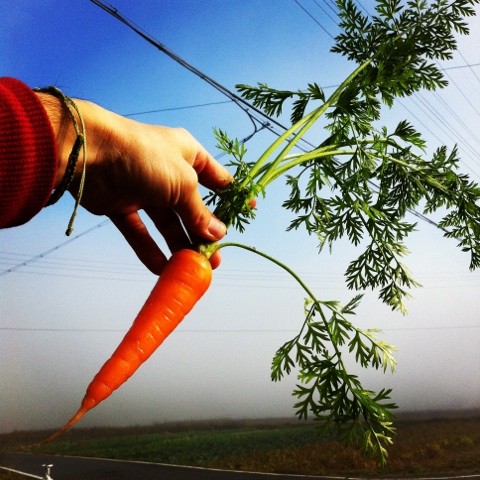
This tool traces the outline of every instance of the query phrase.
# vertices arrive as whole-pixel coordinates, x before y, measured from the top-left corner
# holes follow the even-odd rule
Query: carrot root
[[[88,386],[80,407],[76,414],[62,427],[44,440],[31,446],[39,446],[50,442],[59,436],[75,424],[91,409],[107,398],[129,378],[146,361],[192,309],[209,287],[212,276],[212,268],[207,258],[199,252],[187,249],[183,249],[174,253],[168,262],[149,296],[134,321],[132,325],[113,354],[103,365]]]

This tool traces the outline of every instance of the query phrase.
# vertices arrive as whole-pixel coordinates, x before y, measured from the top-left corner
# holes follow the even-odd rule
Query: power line
[[[336,25],[337,23],[337,19],[332,16],[325,8],[320,5],[320,3],[316,0],[314,0],[314,2],[320,10],[321,9]],[[328,4],[326,4],[334,13],[337,17],[335,10]]]
[[[335,38],[319,21],[302,5],[298,0],[294,0],[295,3],[312,19],[329,37],[333,39]]]
[[[445,229],[441,227],[438,223],[427,217],[423,214],[415,210],[410,209],[409,212],[418,218],[433,226],[440,229],[444,231],[446,231]],[[322,29],[323,30],[325,30],[323,26],[308,12],[307,12],[316,22]],[[374,186],[374,188],[378,189],[378,187],[374,182],[370,181],[368,183]],[[306,11],[298,2],[297,0],[294,0],[300,7]],[[409,109],[409,111],[415,118],[419,118],[412,114],[414,113],[412,113]],[[367,14],[368,14],[363,6],[362,7]],[[421,123],[424,125],[426,124]],[[474,173],[473,170],[472,173]]]
[[[338,18],[338,14],[337,12],[335,3],[331,1],[329,3],[327,0],[323,0],[323,2]],[[319,5],[318,4],[317,0],[314,0],[317,5]]]
[[[412,96],[411,100],[420,110],[424,112],[427,117],[449,138],[454,142],[457,143],[452,134],[456,135],[465,151],[464,153],[478,166],[480,166],[477,151],[464,136],[459,133],[450,123],[448,125],[443,119],[444,117],[431,103],[424,99],[422,95],[417,95],[416,98]],[[437,135],[422,122],[421,122],[424,127],[430,131],[434,137],[438,140],[441,145],[445,141]],[[480,175],[463,160],[461,160],[465,167],[469,169],[472,173],[478,177]],[[418,121],[420,121],[417,115],[416,115],[410,110],[409,110],[410,114]],[[442,100],[444,105],[447,110],[450,108],[447,103]],[[407,110],[408,108],[403,105]],[[475,135],[473,137],[475,140]]]
[[[368,15],[370,16],[370,14],[367,10],[363,5],[360,0],[356,0],[356,3],[358,3],[363,11]]]
[[[141,115],[166,112],[169,111],[174,111],[190,109],[198,108],[208,106],[225,104],[232,103],[232,100],[228,100],[226,101],[210,102],[206,103],[190,105],[186,106],[174,107],[152,110],[137,112],[132,113],[122,114],[122,116],[127,117],[139,116]]]
[[[98,224],[55,246],[45,251],[40,254],[34,256],[12,267],[7,269],[0,272],[0,277],[8,274],[13,272],[38,260],[63,247],[71,243],[81,237],[97,229],[102,227],[110,222],[109,218],[108,220],[103,221]]]
[[[473,75],[474,75],[478,82],[480,82],[480,78],[472,67],[480,66],[480,63],[470,64],[459,49],[457,49],[457,51],[459,55],[465,64],[466,65],[456,67],[452,67],[449,69],[462,68],[469,68],[469,69]]]
[[[23,270],[22,274],[56,277],[73,279],[98,280],[111,282],[152,283],[152,275],[138,264],[119,262],[97,262],[92,260],[72,259],[60,257],[49,257],[48,261],[44,259],[40,264],[31,265],[29,269]],[[237,289],[254,287],[255,289],[268,290],[286,289],[291,291],[298,286],[289,275],[281,275],[276,271],[255,271],[229,270],[223,269],[215,273],[215,281],[216,287]],[[425,289],[458,288],[477,288],[480,284],[480,274],[460,272],[454,272],[427,274],[419,272],[415,275]],[[301,277],[313,288],[323,291],[345,290],[344,274],[332,272],[300,272]],[[7,261],[18,261],[18,257],[28,256],[27,254],[0,253],[0,264],[3,258]]]
[[[77,328],[45,328],[41,327],[37,328],[7,327],[0,327],[0,331],[35,332],[45,332],[66,333],[64,332],[73,333],[125,333],[125,329],[119,329]],[[176,329],[174,333],[252,333],[263,333],[286,332],[295,332],[298,330],[292,329],[187,329],[181,328],[183,329]]]
[[[249,117],[254,125],[260,124],[264,128],[266,128],[279,135],[272,130],[272,124],[285,131],[288,129],[276,119],[270,117],[260,109],[251,104],[243,98],[235,93],[182,58],[129,19],[113,6],[100,0],[89,0],[94,4],[98,6],[109,14],[132,30],[146,41],[186,69],[206,82],[221,93],[237,104]],[[259,120],[258,116],[265,120]],[[303,140],[304,143],[309,143]],[[313,147],[313,145],[308,146]]]
[[[450,79],[449,80],[455,87],[463,97],[465,100],[475,112],[478,116],[480,116],[480,112],[471,101],[468,97],[458,85],[448,72],[446,72],[446,76]]]
[[[49,269],[59,269],[57,268],[76,270],[83,267],[87,271],[105,271],[116,274],[120,272],[133,275],[140,275],[151,276],[151,274],[137,262],[108,261],[104,260],[66,257],[53,255],[42,259],[41,266],[35,265],[34,267]],[[249,269],[247,273],[241,269],[231,269],[223,268],[215,273],[215,277],[242,279],[259,278],[270,281],[282,281],[283,278],[290,278],[286,273],[279,276],[277,268],[265,270],[253,270]],[[431,273],[427,271],[420,271],[415,274],[423,279],[447,281],[473,279],[480,280],[480,273],[466,272],[462,270],[454,272],[449,271]],[[331,283],[333,281],[343,279],[343,274],[335,272],[327,272],[303,271],[298,273],[308,281],[316,281],[320,280]],[[0,254],[0,262],[21,262],[23,257],[30,258],[31,254],[8,251],[2,251]]]
[[[197,75],[201,78],[206,81],[227,96],[244,110],[250,118],[255,128],[252,137],[257,131],[256,119],[243,107],[247,105],[247,109],[252,109],[270,122],[275,124],[285,130],[287,128],[267,115],[261,110],[253,106],[237,95],[230,91],[225,87],[203,73],[197,69],[156,40],[138,26],[121,14],[115,7],[106,4],[98,0],[89,0],[96,4],[132,29],[143,38],[158,48],[190,71]],[[298,2],[298,0],[294,0],[297,5],[301,8],[316,22],[318,26],[332,38],[334,38],[317,19]],[[263,124],[261,128],[268,128],[270,124]],[[362,9],[368,14],[367,10],[360,4]],[[470,68],[473,65],[465,65]],[[422,218],[421,214],[416,214]],[[270,127],[270,131],[274,132]],[[309,144],[310,148],[313,145]]]
[[[274,129],[272,125],[273,124],[285,131],[287,128],[279,122],[251,104],[193,66],[170,50],[124,16],[114,7],[98,0],[89,0],[104,10],[115,18],[123,23],[148,42],[190,71],[208,83],[223,94],[227,96],[231,100],[224,102],[212,102],[212,103],[166,109],[160,109],[143,112],[139,112],[123,115],[126,116],[131,116],[185,108],[193,108],[201,106],[224,103],[233,102],[245,112],[253,123],[254,131],[248,136],[241,141],[246,142],[262,129],[266,128],[276,135],[280,135]],[[38,255],[32,257],[12,267],[0,272],[0,277],[13,272],[34,262],[44,257],[68,244],[82,236],[87,234],[109,222],[109,220],[105,220],[88,230]],[[411,213],[426,222],[440,228],[437,223],[420,213],[412,210]],[[266,122],[259,120],[252,112],[253,111],[268,121]],[[323,30],[325,30],[323,26],[308,12],[307,12]],[[311,147],[315,147],[311,144],[303,139],[302,141]],[[294,0],[300,7],[305,10],[297,0]],[[465,66],[471,67],[476,64],[470,64]],[[335,85],[324,88],[336,87]]]
[[[66,333],[124,333],[126,329],[110,329],[88,328],[65,328],[43,327],[0,327],[0,331],[25,332],[43,332]],[[184,333],[271,333],[281,333],[298,332],[298,329],[193,329],[182,328],[175,330],[175,334]],[[480,328],[480,325],[450,325],[448,326],[414,327],[398,328],[382,328],[381,332],[390,331],[398,331],[407,332],[411,331],[454,330],[476,329]]]
[[[479,67],[480,65],[480,63],[467,63],[467,61],[464,65],[460,65],[447,67],[440,67],[440,70],[445,70],[443,71],[451,70],[469,68],[473,72],[475,76],[477,76],[472,67]]]
[[[436,91],[434,94],[439,103],[441,103],[444,107],[457,122],[461,125],[464,130],[468,132],[469,136],[472,138],[480,145],[480,139],[475,132],[471,130],[469,126],[468,126],[460,115],[449,105],[447,103]],[[473,152],[478,155],[478,148],[472,148]],[[464,142],[468,144],[467,140],[460,136]]]
[[[451,139],[455,141],[451,135],[451,132],[455,133],[462,143],[462,146],[466,147],[472,153],[466,152],[467,156],[471,158],[475,164],[479,165],[477,149],[471,146],[470,142],[455,129],[450,125],[445,125],[445,122],[440,120],[445,116],[439,114],[438,110],[433,107],[430,103],[425,101],[422,96],[418,94],[419,99],[426,108],[420,107],[425,113],[425,109],[434,113],[433,117],[427,113],[427,117],[437,125]],[[476,134],[470,130],[466,124],[444,100],[436,93],[437,98],[440,98],[442,103],[449,113],[453,115],[457,122],[461,125],[470,133],[470,137],[480,143]],[[478,113],[477,109],[461,90],[448,72],[448,70],[459,67],[449,67],[443,68],[439,63],[437,65],[439,69],[445,71],[445,75],[450,79],[452,84],[456,87],[474,110]],[[444,141],[441,139],[407,107],[402,104],[409,112],[411,116],[421,123],[442,145]],[[434,222],[415,211],[411,211],[414,215],[427,221],[428,223],[436,225]],[[469,68],[473,71],[472,66],[475,64],[469,64],[463,55],[460,54],[465,64],[460,68]],[[465,161],[461,161],[472,173],[478,177],[478,175]],[[323,30],[324,28],[311,13],[307,12]],[[368,16],[369,13],[360,1],[357,2]],[[443,128],[442,124],[446,126],[447,130]],[[413,97],[412,102],[417,103]],[[298,0],[293,0],[299,5]],[[318,4],[316,0],[313,1],[321,8]]]
[[[471,101],[460,88],[448,72],[448,70],[459,68],[469,68],[474,74],[477,79],[479,79],[472,67],[480,64],[469,64],[465,57],[458,50],[458,52],[465,64],[461,66],[447,67],[438,66],[439,69],[445,71],[445,75],[449,78],[451,82],[459,91],[476,113],[479,113]],[[436,96],[441,102],[450,114],[452,114],[459,124],[469,132],[471,138],[475,139],[478,143],[478,138],[475,133],[471,131],[465,123],[445,101],[436,92]],[[472,155],[467,155],[478,165],[479,161],[478,160],[477,149],[472,147],[467,139],[466,139],[456,130],[452,130],[467,148],[468,147]],[[434,112],[435,117],[428,117],[438,126],[440,122],[439,119],[443,118],[434,107],[420,97],[420,101],[424,104],[426,109]],[[442,140],[436,135],[422,122],[422,125],[428,130],[443,144]],[[363,11],[369,16],[369,13],[359,0],[358,3]],[[449,125],[448,131],[442,129],[446,134],[448,136],[453,139],[450,134],[451,126]],[[478,176],[478,174],[464,162],[463,162],[472,173]],[[323,30],[323,26],[309,13],[309,14]],[[326,11],[318,4],[317,0],[313,0],[324,12]],[[413,117],[419,119],[410,110],[409,112]],[[326,1],[324,0],[325,4],[328,5]]]

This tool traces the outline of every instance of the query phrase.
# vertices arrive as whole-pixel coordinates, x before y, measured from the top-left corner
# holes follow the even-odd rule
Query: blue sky
[[[0,277],[0,378],[0,431],[59,426],[76,411],[88,382],[119,342],[156,280],[144,269],[111,224],[106,223],[26,267]],[[270,383],[269,368],[275,349],[295,334],[302,321],[303,294],[288,277],[273,266],[244,251],[226,249],[212,287],[192,314],[125,386],[86,417],[82,426],[138,424],[197,418],[293,415],[291,391],[296,379],[292,376],[279,384]],[[216,156],[212,127],[220,127],[240,139],[252,132],[252,124],[244,112],[230,102],[210,86],[168,58],[88,0],[74,2],[19,0],[0,4],[0,73],[20,78],[33,87],[55,84],[72,96],[86,98],[123,115],[156,110],[160,111],[133,117],[140,121],[187,128]],[[194,1],[114,0],[115,7],[180,56],[233,91],[235,83],[265,82],[279,88],[304,88],[309,81],[328,86],[340,83],[352,67],[329,51],[336,30],[331,2],[299,1],[329,33],[328,35],[294,0]],[[406,262],[424,288],[414,291],[407,318],[391,312],[368,293],[358,312],[358,324],[366,328],[381,327],[386,340],[398,346],[398,370],[393,376],[351,368],[372,388],[394,387],[395,398],[403,409],[477,407],[480,393],[478,343],[480,332],[478,291],[480,275],[468,270],[468,259],[429,224],[422,224],[407,243],[412,253]],[[433,149],[441,141],[451,146],[458,141],[465,171],[479,181],[478,134],[480,98],[479,19],[474,18],[472,37],[461,39],[460,52],[446,67],[469,65],[473,67],[448,70],[453,85],[436,95],[422,94],[400,103],[385,116],[388,123],[408,118],[424,133]],[[280,208],[287,192],[280,182],[259,202],[257,218],[243,236],[231,231],[228,239],[252,245],[279,258],[305,277],[321,298],[348,300],[353,293],[347,291],[341,276],[355,252],[344,243],[334,247],[332,254],[317,255],[316,241],[300,232],[285,233],[290,217]],[[0,259],[3,270],[62,244],[73,201],[67,195],[56,205],[46,209],[25,226],[0,232]],[[248,143],[249,157],[253,160],[275,137],[263,130]],[[105,220],[82,211],[76,220],[74,236],[100,224]],[[365,0],[360,4],[372,12],[372,2]]]

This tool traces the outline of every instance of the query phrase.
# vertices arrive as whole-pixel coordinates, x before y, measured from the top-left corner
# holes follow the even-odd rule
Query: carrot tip
[[[43,445],[52,441],[74,425],[84,416],[88,409],[81,407],[73,417],[63,426],[58,430],[45,439],[37,443],[32,445],[32,447],[35,447]]]

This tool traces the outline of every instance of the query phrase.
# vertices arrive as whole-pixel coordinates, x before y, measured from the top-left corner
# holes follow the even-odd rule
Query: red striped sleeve
[[[25,223],[38,213],[46,203],[54,187],[57,165],[57,157],[55,137],[46,111],[35,93],[21,81],[11,78],[0,78],[0,228],[16,226]]]

